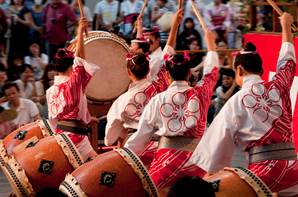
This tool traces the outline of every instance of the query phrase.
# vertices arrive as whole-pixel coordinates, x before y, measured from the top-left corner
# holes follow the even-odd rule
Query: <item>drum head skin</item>
[[[86,89],[86,93],[87,97],[91,100],[100,101],[109,101],[114,99],[126,91],[130,82],[126,69],[127,62],[126,60],[126,56],[129,51],[129,47],[124,40],[113,34],[106,32],[99,31],[89,32],[88,37],[84,37],[85,55],[85,59],[89,62],[98,65],[100,68],[95,74],[89,83]],[[72,41],[72,45],[68,48],[73,51],[75,50],[75,41]]]

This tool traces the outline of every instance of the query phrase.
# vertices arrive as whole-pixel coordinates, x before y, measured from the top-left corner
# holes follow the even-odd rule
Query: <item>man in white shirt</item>
[[[34,121],[40,118],[38,109],[35,103],[30,100],[22,98],[20,98],[20,94],[18,86],[14,83],[8,83],[3,86],[3,91],[5,96],[8,101],[2,104],[2,106],[6,109],[12,109],[16,110],[18,114],[16,118],[12,122],[19,127],[20,126]]]
[[[119,7],[119,2],[115,0],[101,0],[96,6],[96,8],[94,12],[96,15],[96,27],[97,31],[99,29],[104,30],[111,31],[113,27],[113,24],[117,22],[117,18]]]

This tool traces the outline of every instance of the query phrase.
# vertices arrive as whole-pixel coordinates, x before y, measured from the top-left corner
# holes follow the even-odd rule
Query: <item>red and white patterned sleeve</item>
[[[199,91],[204,91],[206,95],[208,95],[210,98],[213,94],[213,91],[215,86],[218,79],[218,71],[219,63],[218,54],[214,51],[209,51],[207,54],[206,58],[204,61],[204,69],[203,73],[204,75],[201,81],[199,81],[197,85],[194,87]]]
[[[288,91],[289,91],[293,82],[295,76],[296,66],[296,61],[294,45],[292,43],[288,42],[284,42],[282,45],[279,56],[277,66],[277,72],[273,79],[273,81],[276,85],[281,87],[281,89]]]
[[[84,91],[86,87],[93,75],[94,75],[96,71],[100,69],[100,67],[94,64],[89,63],[83,59],[82,58],[76,57],[74,61],[73,70],[73,72],[70,78],[70,82],[75,86],[79,86],[82,85],[82,87],[83,91]]]

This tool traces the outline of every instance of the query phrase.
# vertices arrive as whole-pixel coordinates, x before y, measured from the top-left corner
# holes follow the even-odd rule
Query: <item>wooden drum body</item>
[[[215,195],[218,197],[255,197],[259,196],[262,197],[272,197],[272,193],[268,187],[260,179],[247,169],[243,168],[225,168],[225,169],[207,178],[206,181],[212,182],[218,186],[218,190]]]
[[[46,187],[58,188],[60,184],[64,179],[66,174],[71,172],[78,167],[83,164],[82,158],[69,138],[63,134],[52,136],[41,139],[35,143],[31,143],[28,147],[19,152],[15,152],[14,154],[2,168],[12,187],[14,192],[18,196],[34,196],[35,193]]]
[[[147,196],[157,196],[157,190],[146,169],[137,156],[128,149],[124,148],[122,149],[118,149],[99,155],[93,160],[83,165],[74,171],[72,174],[68,175],[64,181],[60,186],[61,191],[70,197],[75,196],[84,197],[88,196],[89,197],[103,196],[107,197],[122,196],[138,197]]]
[[[29,139],[35,136],[39,139],[49,136],[53,135],[53,132],[51,127],[47,120],[43,119],[44,120],[38,120],[34,122],[25,125],[19,128],[11,133],[6,137],[2,140],[0,142],[0,163],[2,163],[6,162],[13,153],[13,149],[17,146]]]

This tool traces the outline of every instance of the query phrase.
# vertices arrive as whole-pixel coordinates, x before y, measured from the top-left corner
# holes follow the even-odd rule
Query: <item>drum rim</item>
[[[77,181],[75,177],[70,174],[67,174],[63,182],[60,184],[59,189],[62,192],[68,196],[77,197],[87,197],[87,196],[83,190],[81,189],[80,185]]]
[[[37,121],[41,129],[43,136],[45,137],[54,135],[53,129],[52,128],[49,123],[47,119],[41,118],[43,119],[37,120]]]
[[[268,197],[273,197],[272,192],[264,182],[252,172],[249,170],[245,168],[241,167],[232,168],[228,167],[226,167],[225,166],[224,171],[228,171],[232,172],[237,175],[244,181],[254,190],[258,197],[259,196]]]
[[[158,197],[158,191],[146,168],[139,158],[131,150],[127,148],[124,147],[122,148],[115,149],[116,152],[121,155],[132,168],[138,177],[140,178],[143,185],[143,188],[148,192],[149,196],[156,197]]]
[[[85,45],[96,39],[106,39],[110,40],[115,41],[119,44],[125,49],[128,54],[129,50],[129,47],[125,40],[112,33],[104,31],[90,31],[91,35],[93,33],[94,35],[87,36],[87,38],[85,34],[84,41],[84,45]],[[115,97],[107,99],[99,99],[88,95],[86,91],[86,98],[92,102],[100,104],[107,102],[109,102],[108,104],[112,103],[115,100],[122,94],[127,91],[130,83],[130,81],[125,89],[126,90],[121,91],[119,95]],[[74,39],[70,41],[71,45],[70,46],[74,43],[76,39]],[[74,47],[70,49],[73,51],[75,50],[75,45]]]
[[[0,140],[0,165],[4,165],[8,161],[9,157],[7,153],[6,149],[4,145],[3,140]]]
[[[67,158],[70,163],[74,168],[75,169],[84,164],[83,158],[82,157],[73,143],[68,136],[62,133],[54,136],[58,144]]]
[[[2,165],[2,170],[9,182],[15,194],[20,197],[34,196],[35,192],[32,185],[31,184],[28,177],[27,176],[25,171],[20,165],[17,161],[14,156],[11,156],[8,161],[3,167]]]

